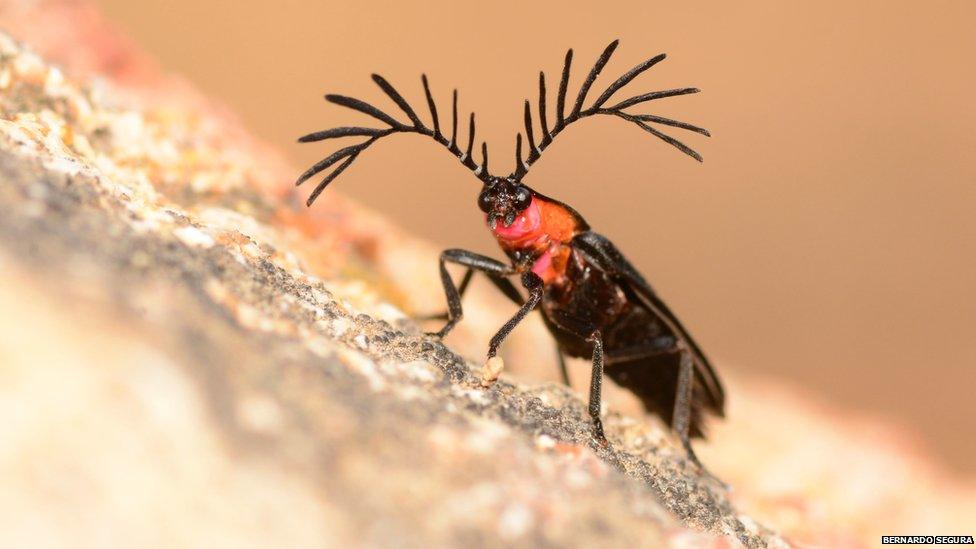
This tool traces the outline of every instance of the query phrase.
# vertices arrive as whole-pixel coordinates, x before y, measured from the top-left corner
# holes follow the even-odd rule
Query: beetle
[[[689,441],[703,435],[706,415],[724,416],[725,393],[714,368],[686,328],[641,275],[609,239],[593,231],[583,217],[570,206],[531,188],[523,181],[530,168],[563,130],[584,118],[600,115],[613,116],[633,124],[700,162],[703,158],[687,145],[660,130],[657,126],[668,126],[711,136],[707,130],[681,121],[650,114],[631,114],[625,109],[651,101],[700,92],[697,88],[677,88],[640,94],[606,106],[611,97],[633,79],[665,59],[665,54],[656,55],[631,69],[609,85],[590,106],[583,108],[589,91],[620,42],[615,40],[600,54],[567,112],[567,91],[573,57],[571,48],[566,54],[557,93],[553,124],[549,126],[545,72],[539,72],[538,141],[530,100],[524,103],[524,127],[527,154],[522,157],[523,133],[516,134],[516,170],[502,178],[489,173],[488,144],[482,141],[480,164],[473,157],[476,129],[474,112],[469,115],[467,147],[461,150],[458,139],[458,92],[453,90],[451,135],[442,132],[439,115],[426,75],[420,76],[433,127],[427,126],[404,98],[385,78],[375,74],[371,78],[411,122],[404,123],[365,101],[341,95],[325,95],[329,102],[361,112],[387,125],[383,128],[339,127],[301,136],[299,143],[354,136],[365,137],[365,141],[339,149],[305,171],[297,180],[297,185],[334,166],[308,197],[307,206],[370,145],[392,134],[412,133],[430,137],[459,159],[483,184],[477,200],[490,230],[509,261],[504,262],[462,249],[448,249],[440,255],[439,269],[448,307],[444,328],[430,335],[441,339],[462,319],[461,298],[474,272],[482,272],[506,296],[520,307],[489,341],[485,382],[496,379],[501,366],[498,349],[508,334],[534,309],[540,308],[544,322],[556,340],[562,380],[570,385],[563,355],[590,358],[592,366],[588,409],[595,438],[601,445],[608,446],[601,418],[601,386],[604,373],[618,384],[636,394],[649,412],[658,415],[676,432],[690,460],[704,471]],[[455,285],[446,265],[457,264],[467,269],[459,285]],[[524,297],[509,278],[518,276],[528,296]]]

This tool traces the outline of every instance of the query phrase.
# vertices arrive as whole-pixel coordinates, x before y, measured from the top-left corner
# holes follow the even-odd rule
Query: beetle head
[[[478,198],[478,206],[485,214],[490,229],[494,229],[500,220],[504,227],[510,227],[518,215],[528,208],[532,200],[533,194],[530,188],[514,178],[492,177],[486,181]]]

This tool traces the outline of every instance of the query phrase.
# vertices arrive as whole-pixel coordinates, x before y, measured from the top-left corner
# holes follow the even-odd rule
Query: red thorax
[[[578,231],[578,223],[576,217],[560,204],[545,199],[535,195],[529,205],[508,228],[499,222],[492,231],[504,251],[520,251],[534,258],[531,270],[541,277],[546,285],[562,283],[570,251],[569,243]]]

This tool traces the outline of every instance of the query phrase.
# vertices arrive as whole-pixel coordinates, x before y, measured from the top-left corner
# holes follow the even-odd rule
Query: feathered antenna
[[[691,124],[652,114],[632,114],[624,111],[629,107],[663,98],[698,93],[698,88],[682,88],[650,92],[628,98],[609,107],[603,107],[613,95],[639,75],[665,59],[665,53],[655,56],[634,67],[611,83],[588,108],[583,108],[587,95],[620,42],[615,40],[606,47],[584,80],[570,111],[566,114],[566,103],[573,50],[567,51],[556,98],[555,123],[550,130],[548,121],[546,80],[544,72],[539,73],[538,117],[540,133],[537,141],[530,100],[524,102],[524,133],[528,151],[523,157],[522,148],[523,134],[519,132],[516,139],[516,168],[512,176],[520,180],[540,157],[542,153],[567,126],[583,118],[598,114],[615,116],[632,123],[699,161],[703,158],[687,145],[652,125],[670,126],[710,136],[707,130]],[[482,161],[480,165],[472,158],[476,136],[475,113],[470,114],[467,146],[463,152],[458,145],[458,91],[454,90],[452,96],[452,127],[449,139],[442,133],[437,109],[426,74],[421,79],[433,127],[428,128],[401,94],[384,77],[374,74],[372,79],[409,119],[410,123],[403,123],[376,107],[359,99],[333,94],[324,96],[330,102],[363,113],[387,125],[383,128],[351,126],[339,127],[311,133],[300,138],[298,142],[313,142],[342,137],[366,137],[365,141],[339,149],[313,165],[297,179],[297,186],[316,175],[335,166],[314,189],[306,203],[310,206],[324,189],[355,161],[362,152],[381,138],[397,133],[414,133],[428,136],[443,146],[482,181],[487,182],[493,178],[488,170],[488,146],[482,142]]]
[[[458,158],[464,166],[473,172],[483,181],[487,181],[492,177],[488,172],[487,144],[482,143],[483,160],[480,166],[473,160],[471,155],[476,135],[474,113],[470,114],[468,146],[463,154],[457,146],[458,114],[458,92],[454,90],[452,98],[452,132],[449,140],[442,134],[437,110],[426,75],[420,76],[432,121],[433,129],[426,126],[420,119],[416,112],[398,91],[382,76],[375,74],[371,78],[410,120],[409,124],[403,123],[374,106],[358,99],[330,93],[324,97],[329,102],[363,113],[388,125],[388,128],[351,127],[341,127],[315,132],[299,138],[299,142],[315,142],[335,138],[354,136],[368,137],[363,142],[340,149],[313,165],[298,178],[295,185],[300,185],[309,179],[343,161],[317,185],[305,203],[310,206],[326,187],[334,180],[366,149],[381,138],[397,133],[415,133],[431,137]]]
[[[537,160],[558,134],[569,125],[583,118],[594,115],[613,115],[632,123],[701,162],[702,156],[685,144],[651,125],[655,124],[679,128],[710,136],[708,131],[698,126],[651,114],[632,114],[623,111],[631,106],[662,98],[698,93],[699,89],[690,87],[650,92],[632,97],[608,107],[603,106],[613,95],[639,75],[665,59],[666,55],[662,53],[651,58],[632,68],[609,85],[588,108],[583,108],[588,93],[619,44],[619,40],[614,40],[604,50],[586,77],[568,114],[565,113],[567,91],[574,50],[567,50],[556,100],[556,123],[550,131],[547,121],[545,73],[540,71],[538,113],[541,132],[541,138],[537,146],[535,142],[530,102],[526,100],[524,112],[525,131],[529,149],[526,159],[522,161],[521,146],[521,134],[517,139],[515,179],[520,179]]]

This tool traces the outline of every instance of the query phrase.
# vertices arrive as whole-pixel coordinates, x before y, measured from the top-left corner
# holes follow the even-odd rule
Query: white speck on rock
[[[54,157],[45,162],[45,167],[53,171],[57,171],[69,175],[74,176],[84,172],[87,173],[85,164],[71,157],[65,156],[54,156]]]
[[[195,227],[191,226],[186,226],[174,230],[173,234],[187,245],[207,248],[211,247],[216,243],[210,235]]]
[[[378,318],[392,322],[408,318],[401,310],[388,303],[382,303],[377,306],[375,313]]]
[[[253,260],[257,260],[262,259],[264,255],[260,248],[256,243],[252,242],[248,242],[248,243],[240,247],[242,253],[247,257]]]
[[[386,381],[379,372],[374,362],[357,352],[348,351],[342,350],[339,354],[341,360],[353,370],[364,376],[369,384],[371,390],[378,391],[385,389],[387,385]]]
[[[337,317],[327,324],[327,325],[332,332],[335,338],[341,338],[349,329],[352,325],[352,323],[347,317]]]
[[[525,535],[531,526],[534,518],[531,510],[524,504],[520,502],[513,502],[506,507],[499,518],[499,534],[502,539],[507,541],[511,541]]]
[[[54,95],[57,89],[64,84],[64,77],[62,72],[56,67],[49,68],[45,82],[45,92]]]
[[[395,390],[396,395],[401,399],[405,401],[424,400],[428,400],[431,398],[430,393],[418,387],[409,385],[407,386],[397,387]]]
[[[587,473],[585,469],[568,468],[566,472],[564,479],[567,487],[574,489],[582,489],[592,484],[593,478],[590,474]]]
[[[555,447],[555,440],[551,437],[547,435],[541,435],[536,438],[536,446],[541,449],[551,449]]]
[[[242,423],[252,431],[260,433],[269,433],[278,430],[282,422],[282,412],[279,405],[271,399],[264,396],[255,396],[241,401],[237,411]]]
[[[473,421],[474,430],[465,436],[465,446],[472,451],[478,453],[487,455],[497,448],[501,440],[502,440],[510,435],[510,431],[506,426],[494,422],[490,422],[479,418]]]
[[[312,288],[311,292],[313,297],[317,302],[322,303],[327,303],[332,301],[331,295],[316,288]],[[310,285],[318,281],[318,279],[310,275],[307,276]]]
[[[401,370],[407,377],[415,381],[426,383],[432,383],[436,381],[438,377],[435,373],[435,367],[424,361],[412,361],[407,363],[396,365],[397,369]]]
[[[488,397],[485,390],[481,389],[470,389],[457,386],[452,386],[450,391],[454,394],[466,398],[475,403],[484,406],[489,405],[491,401]]]

